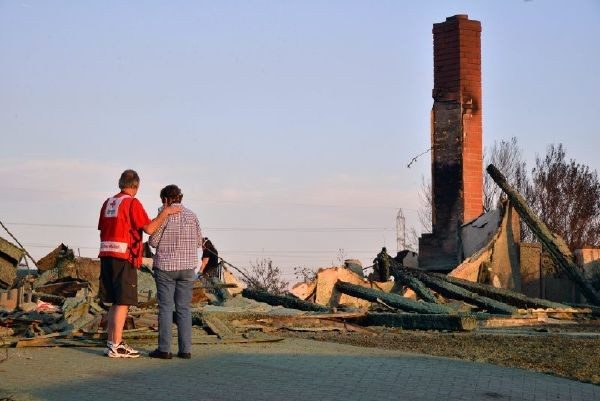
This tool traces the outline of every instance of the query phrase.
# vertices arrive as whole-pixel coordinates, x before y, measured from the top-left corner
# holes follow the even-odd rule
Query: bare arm
[[[145,225],[142,229],[146,234],[151,235],[159,228],[160,228],[167,219],[169,215],[176,214],[181,212],[181,206],[170,206],[164,208],[158,215],[156,218],[152,220],[149,224]]]

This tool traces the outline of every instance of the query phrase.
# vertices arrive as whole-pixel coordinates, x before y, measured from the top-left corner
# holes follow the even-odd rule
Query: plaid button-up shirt
[[[152,247],[156,248],[156,252],[153,260],[153,268],[165,271],[171,271],[193,269],[198,268],[198,249],[202,247],[202,238],[200,226],[196,215],[190,210],[182,206],[181,213],[170,215],[163,225],[150,236],[149,243]]]

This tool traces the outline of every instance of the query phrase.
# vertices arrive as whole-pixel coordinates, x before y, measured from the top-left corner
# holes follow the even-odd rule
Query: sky
[[[417,215],[421,182],[430,176],[430,154],[423,155],[408,169],[411,158],[429,149],[433,78],[432,25],[458,13],[482,22],[483,145],[516,137],[530,168],[550,144],[563,143],[569,157],[598,171],[600,95],[600,1],[327,1],[0,1],[0,119],[2,154],[0,161],[0,219],[36,259],[41,257],[63,241],[82,256],[96,257],[99,243],[97,224],[101,202],[118,191],[118,175],[128,167],[137,170],[142,180],[138,196],[152,218],[156,215],[161,187],[175,183],[183,189],[185,205],[197,213],[204,235],[211,238],[224,260],[245,269],[258,259],[269,258],[284,271],[284,278],[294,282],[293,266],[316,268],[338,264],[341,258],[357,258],[367,267],[383,245],[393,254],[396,250],[396,215],[401,208],[408,229],[421,230]]]

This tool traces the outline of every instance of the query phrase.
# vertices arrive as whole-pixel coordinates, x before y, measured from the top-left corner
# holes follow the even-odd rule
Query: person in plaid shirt
[[[201,231],[197,216],[191,210],[180,204],[183,196],[179,187],[175,185],[169,185],[162,189],[160,195],[164,208],[173,205],[181,205],[181,213],[171,216],[150,236],[149,244],[156,249],[153,261],[153,270],[157,288],[157,295],[159,307],[159,342],[158,347],[148,355],[155,358],[172,359],[171,349],[172,341],[171,329],[174,318],[178,329],[178,357],[187,359],[191,358],[191,339],[192,323],[190,307],[193,286],[195,279],[195,270],[198,265],[198,249],[202,247],[202,238]]]

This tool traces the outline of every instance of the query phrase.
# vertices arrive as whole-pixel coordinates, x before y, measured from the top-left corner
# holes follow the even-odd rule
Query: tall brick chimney
[[[432,94],[434,101],[431,116],[433,216],[432,233],[423,235],[419,242],[419,266],[427,270],[448,271],[462,261],[462,248],[460,240],[460,226],[465,223],[479,216],[483,211],[482,121],[481,104],[481,25],[479,21],[469,20],[467,15],[457,15],[447,18],[445,22],[433,24],[434,52],[434,88]]]

